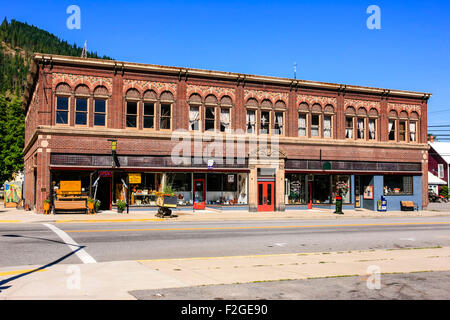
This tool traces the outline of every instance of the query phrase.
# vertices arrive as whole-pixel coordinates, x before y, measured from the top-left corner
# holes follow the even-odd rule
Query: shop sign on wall
[[[129,183],[132,184],[140,184],[141,182],[141,174],[139,173],[130,173],[129,176]]]

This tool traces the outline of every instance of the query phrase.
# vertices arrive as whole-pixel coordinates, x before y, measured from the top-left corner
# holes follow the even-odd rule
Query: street
[[[450,220],[445,217],[429,218],[379,219],[374,220],[354,219],[344,221],[340,220],[262,221],[171,222],[66,223],[59,223],[54,225],[66,233],[98,262],[172,258],[205,257],[308,252],[318,252],[422,247],[450,246]],[[45,264],[67,254],[70,250],[57,234],[43,224],[0,224],[0,267],[23,265],[34,265]],[[83,262],[73,254],[60,263],[72,264]]]

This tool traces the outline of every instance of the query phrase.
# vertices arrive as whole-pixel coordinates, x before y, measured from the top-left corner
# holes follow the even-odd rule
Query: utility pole
[[[297,64],[298,63],[294,62],[294,79],[296,79]]]

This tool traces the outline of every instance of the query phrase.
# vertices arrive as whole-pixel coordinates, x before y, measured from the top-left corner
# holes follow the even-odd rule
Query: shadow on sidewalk
[[[76,245],[60,241],[49,239],[36,237],[32,237],[16,235],[2,235],[5,237],[9,237],[28,238],[59,243],[61,244],[75,246],[79,248],[49,263],[38,268],[32,270],[0,281],[0,292],[1,292],[11,287],[12,285],[2,286],[10,282],[23,277],[39,271],[50,267],[57,264],[66,259],[85,247],[85,246]]]

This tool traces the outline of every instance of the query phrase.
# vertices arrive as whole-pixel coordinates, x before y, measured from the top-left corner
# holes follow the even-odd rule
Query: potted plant
[[[88,205],[89,213],[93,214],[94,213],[95,201],[93,198],[88,198]]]
[[[126,206],[126,203],[122,200],[118,200],[117,203],[117,209],[118,213],[123,213],[124,210]]]
[[[49,199],[45,199],[44,202],[44,214],[49,214],[50,210],[50,206],[51,202]]]

